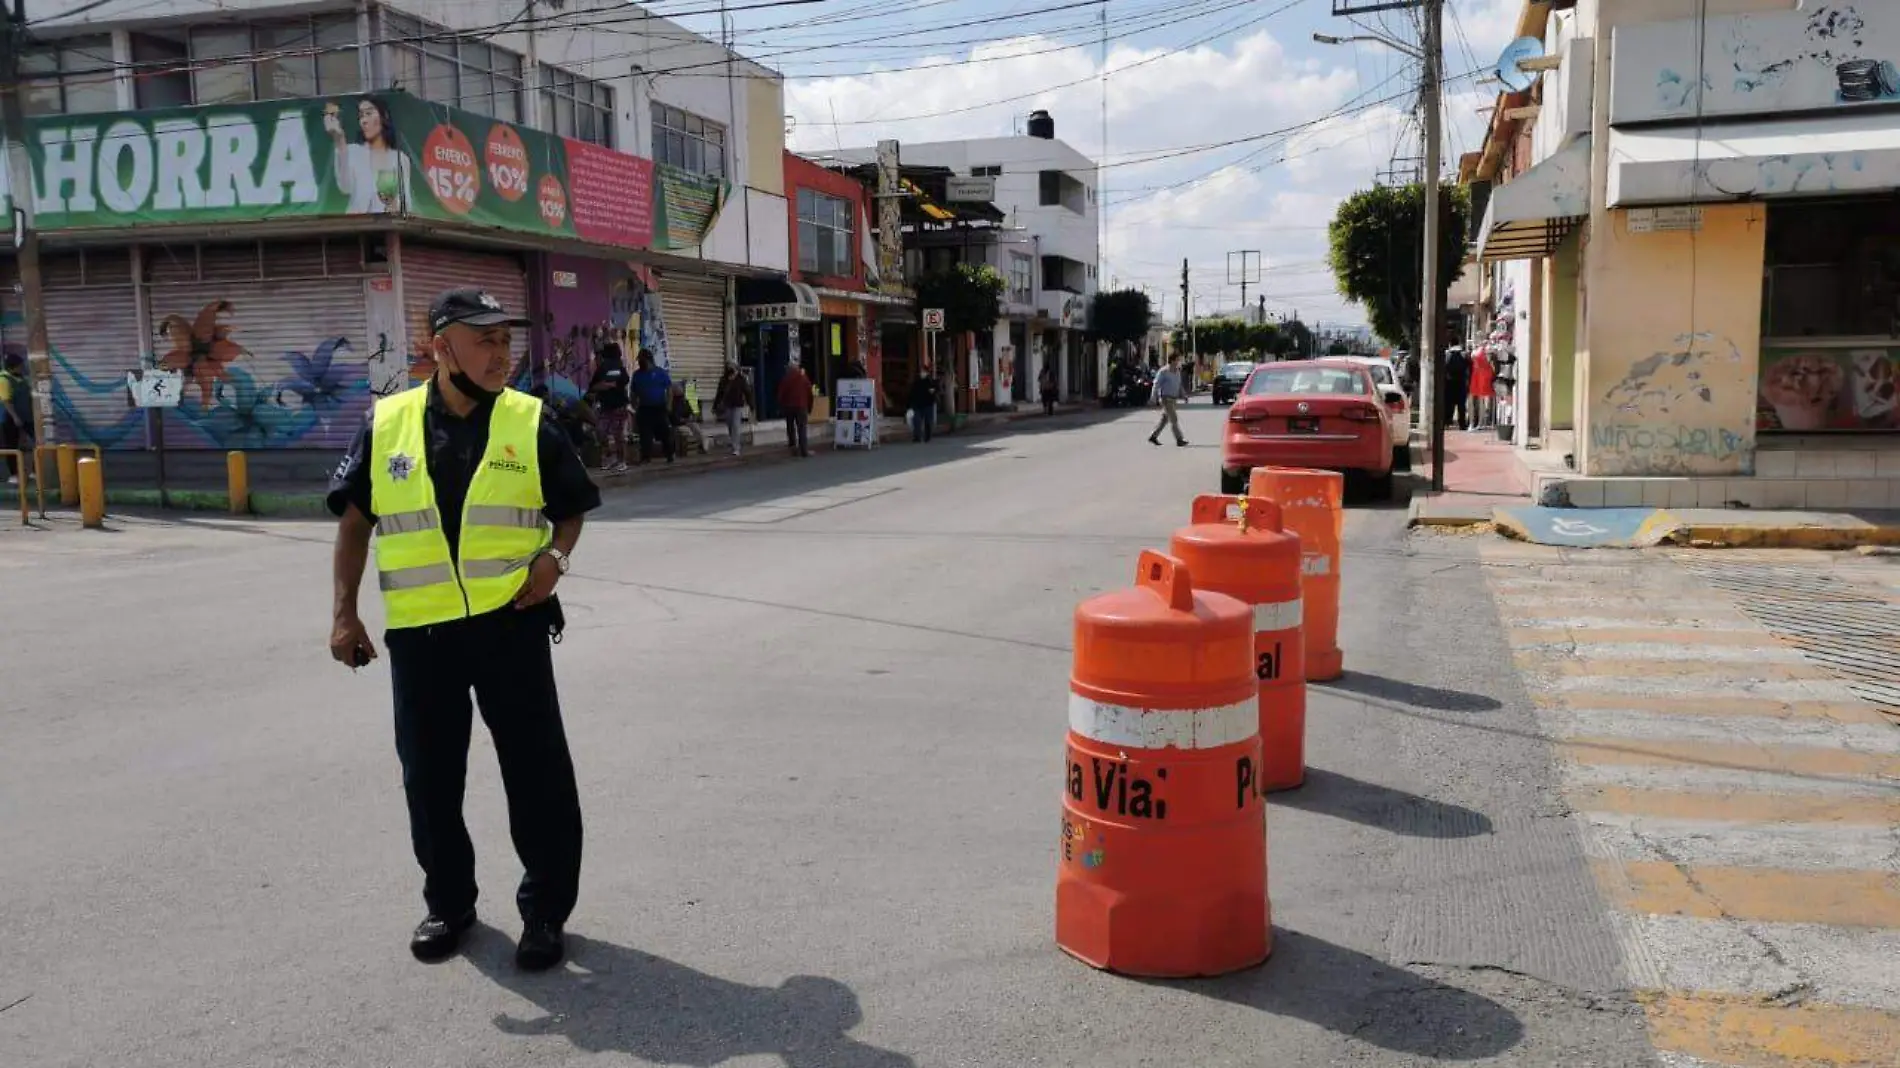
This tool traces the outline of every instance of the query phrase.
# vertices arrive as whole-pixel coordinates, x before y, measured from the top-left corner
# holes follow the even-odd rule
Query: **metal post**
[[[1438,344],[1440,289],[1439,281],[1440,247],[1439,180],[1440,176],[1442,24],[1443,0],[1425,0],[1421,103],[1424,112],[1423,245],[1420,358],[1429,357],[1428,371],[1420,391],[1430,436],[1431,460],[1431,490],[1445,490],[1445,471],[1443,381],[1443,355]]]
[[[25,0],[15,0],[11,12],[0,19],[0,127],[4,127],[5,147],[13,214],[7,222],[14,233],[21,297],[27,335],[28,366],[37,422],[35,437],[37,444],[51,444],[55,438],[52,396],[52,370],[44,310],[39,244],[35,221],[35,195],[36,183],[26,147],[19,67],[25,44]]]

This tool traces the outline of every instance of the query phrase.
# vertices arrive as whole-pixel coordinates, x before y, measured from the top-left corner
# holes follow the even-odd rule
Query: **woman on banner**
[[[352,214],[401,213],[409,202],[410,176],[409,160],[400,148],[396,130],[386,105],[380,99],[364,96],[357,103],[357,123],[361,138],[359,143],[348,143],[340,119],[340,106],[334,102],[325,103],[323,124],[335,147],[334,168],[338,189],[348,198],[347,211]]]

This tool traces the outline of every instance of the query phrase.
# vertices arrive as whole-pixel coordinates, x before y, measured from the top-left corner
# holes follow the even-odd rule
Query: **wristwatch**
[[[570,566],[570,556],[557,548],[549,548],[543,553],[556,561],[558,572],[563,575],[568,573]]]

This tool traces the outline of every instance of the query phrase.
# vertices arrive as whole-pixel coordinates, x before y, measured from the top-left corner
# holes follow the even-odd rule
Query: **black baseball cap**
[[[509,314],[498,299],[485,291],[475,288],[456,288],[443,291],[433,301],[429,310],[429,322],[431,335],[439,334],[446,326],[459,323],[479,328],[502,325],[514,327],[529,325],[530,320],[523,316]]]

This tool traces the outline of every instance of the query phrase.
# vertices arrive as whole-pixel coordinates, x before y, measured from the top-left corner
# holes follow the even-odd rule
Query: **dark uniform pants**
[[[431,627],[391,631],[386,637],[394,691],[395,729],[415,855],[425,874],[424,897],[431,914],[456,917],[474,906],[477,895],[474,852],[463,817],[463,799],[472,721],[471,690],[493,738],[507,800],[511,836],[525,871],[516,899],[522,917],[564,924],[576,902],[582,850],[582,825],[574,772],[564,732],[553,673],[546,611],[507,608],[475,618]]]

